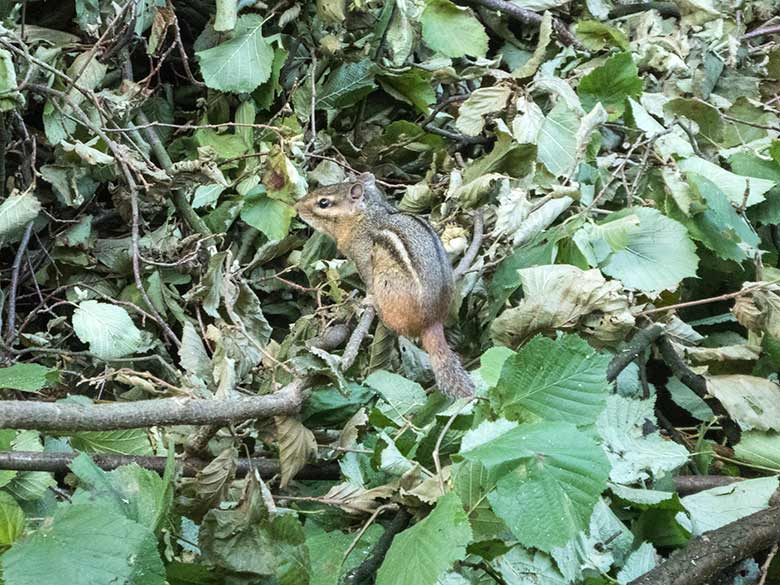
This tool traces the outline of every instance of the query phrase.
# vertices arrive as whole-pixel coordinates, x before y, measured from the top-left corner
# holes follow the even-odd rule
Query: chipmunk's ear
[[[364,194],[364,187],[361,182],[357,182],[352,184],[350,188],[349,193],[351,200],[356,202],[363,198]]]
[[[360,174],[357,178],[359,182],[368,187],[375,185],[375,176],[369,172],[365,172]]]

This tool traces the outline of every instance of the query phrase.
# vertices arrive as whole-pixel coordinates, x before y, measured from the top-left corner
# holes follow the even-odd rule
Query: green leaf
[[[23,391],[36,392],[41,389],[50,386],[59,382],[59,371],[55,369],[31,363],[18,363],[11,366],[0,369],[0,389],[9,389]]]
[[[24,194],[12,194],[0,204],[0,246],[8,238],[23,229],[27,223],[35,219],[38,215],[41,209],[41,205],[37,198],[29,192]]]
[[[720,113],[717,108],[702,100],[695,98],[676,98],[668,101],[664,105],[664,111],[673,115],[683,116],[693,121],[699,126],[699,130],[702,135],[712,141],[717,142],[721,140],[723,135],[723,121]]]
[[[610,360],[609,354],[597,352],[585,341],[575,335],[563,335],[555,340],[537,335],[516,354],[509,357],[504,364],[500,378],[495,388],[490,394],[491,402],[496,413],[510,420],[539,421],[567,421],[577,425],[593,424],[604,407],[608,391],[610,387],[606,379],[606,370]]]
[[[32,502],[38,501],[48,493],[50,488],[58,484],[51,473],[45,472],[32,471],[30,472],[19,472],[5,485],[5,489],[15,497],[17,501]],[[11,442],[11,450],[17,451],[44,452],[40,434],[33,430],[27,430],[16,433]]]
[[[742,433],[740,442],[734,447],[735,457],[740,460],[745,462],[775,470],[776,472],[780,473],[780,434],[767,432],[755,431],[750,431]]]
[[[86,454],[80,454],[70,465],[71,471],[79,478],[79,487],[73,497],[73,504],[87,504],[94,501],[100,501],[102,505],[112,508],[114,512],[139,524],[154,532],[160,529],[170,512],[173,504],[171,485],[173,458],[168,461],[170,467],[162,478],[157,472],[141,468],[136,464],[124,465],[110,472],[100,469]]]
[[[395,537],[377,574],[376,585],[434,585],[437,579],[457,561],[466,558],[466,547],[472,539],[472,531],[460,500],[455,493],[450,492],[438,500],[435,509],[424,520],[402,532]]]
[[[684,409],[695,418],[701,421],[709,421],[713,419],[714,413],[708,404],[688,387],[675,377],[672,377],[667,381],[666,388],[669,392],[672,399],[677,405]]]
[[[125,583],[129,585],[165,585],[164,568],[157,549],[157,540],[151,531],[117,513],[110,507],[100,502],[84,504],[61,505],[50,522],[44,523],[36,532],[17,542],[1,557],[4,580],[10,585],[42,585],[66,583],[70,585],[94,585],[98,583]]]
[[[689,238],[685,227],[654,209],[646,208],[630,208],[611,214],[602,226],[621,219],[629,215],[636,215],[640,221],[639,229],[630,233],[624,248],[613,252],[608,246],[593,251],[602,272],[619,280],[627,287],[647,292],[656,292],[676,288],[684,278],[696,276],[698,261],[694,245]],[[594,236],[589,243],[596,248],[603,238]]]
[[[663,439],[658,431],[646,434],[644,427],[647,421],[656,423],[654,412],[654,399],[642,400],[635,400],[616,395],[612,395],[607,398],[607,406],[598,419],[596,428],[603,441],[603,446],[612,464],[610,479],[617,484],[630,484],[652,478],[659,478],[685,464],[688,458],[688,452],[684,447],[670,440]]]
[[[628,487],[616,484],[610,484],[610,490],[617,497],[621,504],[625,502],[627,506],[641,510],[655,509],[680,511],[684,509],[676,492],[670,492],[646,489]]]
[[[651,543],[644,542],[630,555],[617,575],[617,581],[619,585],[626,585],[652,569],[656,566],[656,551]]]
[[[426,394],[420,385],[399,375],[382,370],[373,373],[366,378],[365,384],[373,388],[381,395],[385,402],[379,406],[383,413],[398,424],[402,426],[404,418],[420,408],[426,402]]]
[[[14,109],[25,100],[17,90],[18,86],[15,69],[11,53],[5,49],[0,49],[0,111],[9,111]]]
[[[307,532],[306,543],[309,551],[312,567],[316,568],[313,572],[309,585],[337,585],[342,577],[365,560],[372,551],[373,547],[384,531],[380,526],[373,524],[362,535],[359,542],[342,564],[343,556],[355,539],[355,534],[342,532],[338,530],[327,532],[318,527]]]
[[[193,209],[198,209],[204,207],[213,207],[218,201],[219,197],[226,188],[225,186],[217,184],[211,184],[207,185],[202,185],[198,186],[195,192],[192,203]]]
[[[577,133],[580,126],[580,117],[578,113],[568,107],[561,99],[544,119],[537,138],[537,157],[553,175],[558,176],[570,173],[573,169],[576,161]]]
[[[593,508],[606,485],[610,467],[604,452],[590,437],[569,423],[551,422],[517,425],[501,419],[494,422],[485,422],[464,436],[461,453],[467,460],[480,462],[497,480],[495,490],[487,496],[496,515],[504,521],[515,536],[523,545],[549,551],[554,547],[563,545],[580,531],[586,529]]]
[[[216,14],[213,27],[215,31],[219,31],[221,32],[234,30],[237,22],[238,8],[238,0],[217,0],[216,5]]]
[[[428,114],[430,104],[436,103],[436,96],[433,87],[430,73],[416,68],[402,73],[392,74],[384,70],[378,80],[383,89],[389,94],[395,98],[415,106],[420,113]]]
[[[209,88],[229,92],[240,93],[251,92],[270,77],[275,52],[262,35],[263,17],[258,14],[243,14],[238,20],[232,38],[212,48],[197,52],[204,81]]]
[[[25,515],[21,508],[10,494],[0,491],[0,551],[13,544],[23,532],[25,523]]]
[[[600,101],[608,113],[610,121],[618,119],[624,112],[626,99],[630,97],[636,98],[641,94],[643,87],[642,81],[638,74],[638,70],[629,52],[622,52],[607,59],[605,63],[581,79],[577,89],[584,109],[589,112]]]
[[[677,517],[679,522],[691,531],[694,536],[719,528],[768,507],[770,499],[778,487],[778,476],[741,481],[730,485],[713,488],[682,498],[682,502],[690,518],[690,523],[684,514],[680,513]]]
[[[376,395],[374,391],[364,386],[353,383],[347,383],[343,389],[332,387],[315,388],[303,406],[300,419],[310,427],[340,426],[349,420],[359,409],[363,405]]]
[[[777,183],[771,180],[754,177],[748,177],[735,174],[719,166],[699,157],[691,157],[678,162],[678,168],[682,171],[688,173],[695,173],[706,178],[717,186],[728,197],[729,201],[735,205],[740,206],[744,204],[749,207],[765,200],[765,193],[774,187]],[[746,191],[748,195],[746,199],[745,195]]]
[[[601,22],[593,20],[584,20],[577,23],[576,28],[576,34],[585,47],[592,51],[599,51],[609,45],[618,47],[626,52],[629,48],[629,42],[625,35],[618,29]]]
[[[627,554],[634,540],[632,533],[618,518],[603,498],[598,500],[590,518],[588,530],[581,532],[562,547],[555,548],[551,553],[559,569],[569,583],[580,582],[593,571],[607,573],[613,564],[619,564]]]
[[[502,372],[503,365],[509,357],[514,355],[513,351],[507,347],[497,346],[489,349],[480,357],[480,367],[478,372],[484,381],[491,387],[497,384]]]
[[[287,60],[288,52],[281,48],[276,48],[274,52],[274,56],[271,75],[269,79],[258,87],[252,94],[258,109],[263,110],[269,109],[273,103],[274,99],[282,89],[279,81],[281,70]]]
[[[91,353],[99,358],[108,360],[130,355],[137,351],[141,345],[141,334],[124,308],[117,306],[92,300],[88,300],[80,303],[73,315],[72,322],[75,333],[82,342],[89,344]]]
[[[448,0],[428,0],[421,17],[422,34],[424,42],[432,49],[447,57],[456,58],[468,55],[474,57],[483,57],[487,54],[488,37],[481,23],[472,15],[471,11],[465,8],[460,8]]]
[[[155,455],[145,429],[128,429],[126,430],[104,431],[85,431],[74,433],[69,437],[72,448],[89,453],[106,453],[122,455]]]
[[[262,195],[247,198],[241,210],[240,216],[243,221],[260,231],[271,241],[278,241],[284,239],[288,234],[292,219],[296,213],[294,207],[285,202]]]
[[[492,563],[507,585],[567,585],[571,582],[563,577],[550,556],[540,551],[531,551],[519,546],[515,546],[508,552],[495,559]]]
[[[705,177],[692,173],[688,173],[687,178],[693,194],[707,202],[707,209],[694,215],[691,228],[692,236],[701,241],[721,258],[740,262],[752,256],[749,251],[758,247],[760,243],[760,239],[743,215],[738,214],[725,194],[717,185]]]
[[[101,23],[99,0],[75,0],[76,15],[75,19],[81,30],[91,36],[95,36],[99,35],[99,27]]]
[[[375,89],[376,85],[374,80],[376,71],[376,66],[369,58],[355,63],[345,63],[329,74],[324,84],[317,90],[317,101],[316,105],[318,109],[338,109],[347,107],[356,103]]]

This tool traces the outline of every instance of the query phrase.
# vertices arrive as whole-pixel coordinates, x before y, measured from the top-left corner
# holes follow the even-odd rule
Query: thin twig
[[[167,323],[160,315],[149,297],[143,282],[140,267],[140,216],[137,184],[131,172],[130,167],[120,147],[111,139],[95,124],[91,120],[83,110],[64,93],[46,86],[30,84],[29,89],[38,93],[55,96],[66,102],[77,115],[82,125],[91,130],[101,138],[111,151],[125,178],[130,198],[132,218],[131,235],[132,261],[134,280],[136,286],[154,319],[171,342],[177,347],[181,347],[181,342]]]
[[[29,221],[26,227],[16,253],[12,267],[12,273],[10,286],[8,296],[8,315],[5,338],[6,343],[10,345],[13,343],[15,332],[16,307],[17,293],[22,260],[27,249],[32,232],[34,221]]]
[[[401,508],[375,545],[371,555],[367,558],[355,569],[349,572],[342,581],[342,585],[360,585],[366,582],[369,582],[381,565],[392,543],[395,536],[406,528],[411,519],[411,515],[405,508]]]
[[[757,585],[765,585],[769,573],[769,569],[772,562],[778,551],[779,546],[778,542],[775,542],[767,556],[762,566],[761,571],[761,577]]]
[[[692,390],[707,403],[716,415],[720,417],[724,433],[732,445],[739,442],[740,433],[739,428],[731,419],[721,402],[709,394],[706,379],[692,370],[678,353],[667,336],[661,336],[656,343],[663,359],[678,379]]]
[[[173,163],[171,159],[154,128],[157,123],[151,123],[143,112],[137,112],[135,119],[136,123],[135,128],[140,130],[149,144],[159,164],[168,172],[171,168]],[[181,189],[173,189],[175,208],[180,212],[191,229],[205,237],[209,237],[213,235],[211,231],[200,216],[194,211]]]
[[[482,211],[480,209],[475,215],[474,219],[472,240],[469,247],[464,254],[458,265],[453,271],[453,279],[457,280],[463,276],[470,268],[478,252],[482,242],[484,229],[484,223]]]
[[[467,401],[455,412],[451,415],[437,438],[437,440],[432,455],[440,489],[441,495],[445,495],[445,487],[440,460],[440,449],[444,437],[457,417],[475,398],[472,397],[471,399]]]
[[[358,324],[350,337],[341,359],[341,367],[342,371],[348,370],[353,364],[358,354],[361,345],[367,334],[376,315],[376,309],[371,305],[367,305]]]
[[[398,504],[390,503],[378,507],[358,532],[352,542],[342,556],[341,564],[342,566],[367,530],[381,513],[385,511],[398,511]]]
[[[527,9],[521,7],[517,4],[503,0],[469,0],[470,2],[504,14],[513,19],[525,24],[540,25],[542,21],[542,15]],[[574,37],[560,20],[554,18],[553,26],[559,39],[563,45],[581,47],[579,41]]]
[[[780,25],[776,25],[767,27],[754,29],[754,30],[749,32],[742,36],[742,39],[745,40],[752,38],[769,34],[773,34],[780,33]]]
[[[637,332],[629,343],[613,357],[608,366],[607,371],[607,380],[611,382],[615,381],[620,373],[643,352],[657,339],[664,333],[664,327],[659,324],[654,324]]]

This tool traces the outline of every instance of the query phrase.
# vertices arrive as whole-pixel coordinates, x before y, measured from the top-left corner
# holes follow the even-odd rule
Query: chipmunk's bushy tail
[[[430,357],[438,389],[446,395],[457,398],[473,396],[475,391],[474,383],[466,370],[462,366],[458,357],[450,348],[445,338],[442,323],[437,323],[422,332],[421,337],[422,345]]]

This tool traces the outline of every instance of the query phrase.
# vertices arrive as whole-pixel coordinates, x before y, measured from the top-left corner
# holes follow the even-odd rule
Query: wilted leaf
[[[765,431],[769,430],[780,431],[780,385],[764,378],[744,375],[721,375],[707,377],[707,391],[720,401],[729,414],[740,426],[744,430],[756,429]]]
[[[188,372],[198,376],[206,382],[210,381],[211,377],[211,361],[207,353],[201,337],[196,330],[194,326],[189,321],[184,324],[182,336],[182,344],[179,350],[179,356],[182,367]]]
[[[305,427],[300,421],[293,417],[275,417],[276,435],[279,446],[279,457],[281,468],[281,487],[286,487],[289,482],[305,464],[317,456],[317,444],[312,431]]]
[[[573,266],[561,265],[550,265],[524,269],[518,271],[524,294],[524,298],[517,307],[505,310],[491,325],[491,332],[494,342],[514,347],[537,333],[546,333],[558,330],[571,330],[586,324],[589,333],[602,342],[619,342],[634,324],[634,319],[629,310],[629,302],[618,281],[606,281],[598,270],[583,271]]]
[[[11,194],[0,206],[0,244],[4,243],[10,236],[24,228],[27,223],[35,219],[38,215],[41,209],[41,205],[37,198],[29,192],[24,194]]]
[[[485,116],[503,110],[511,94],[510,88],[502,86],[476,89],[461,106],[459,110],[459,114],[455,124],[460,131],[469,136],[476,136],[481,133],[485,123]]]

